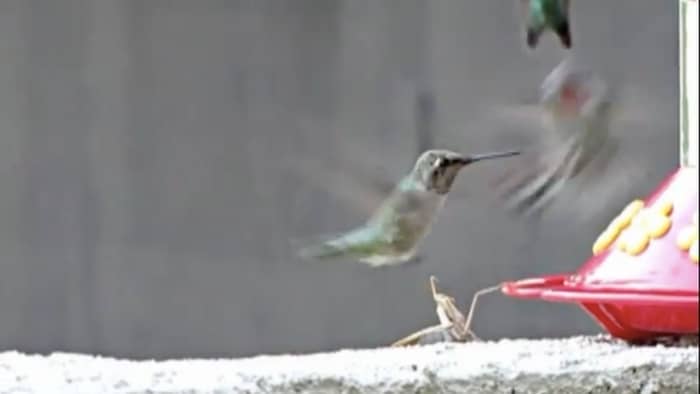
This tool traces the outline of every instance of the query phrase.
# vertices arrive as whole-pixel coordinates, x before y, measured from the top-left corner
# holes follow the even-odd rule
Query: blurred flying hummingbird
[[[517,155],[519,151],[508,151],[475,155],[463,155],[449,150],[428,150],[421,154],[410,173],[402,179],[387,198],[363,225],[342,235],[326,240],[317,245],[304,248],[299,252],[301,257],[324,260],[339,258],[351,258],[375,267],[401,264],[415,259],[418,244],[429,231],[436,216],[442,207],[459,171],[466,166],[480,161]]]
[[[604,193],[622,189],[634,178],[642,175],[642,166],[627,161],[633,154],[620,155],[620,149],[635,149],[635,140],[646,142],[640,128],[629,128],[633,132],[622,142],[621,135],[611,134],[611,120],[620,118],[619,96],[602,77],[568,59],[555,68],[545,79],[541,85],[539,103],[533,114],[538,115],[546,132],[540,135],[540,142],[530,149],[523,152],[522,160],[494,183],[509,209],[519,214],[530,216],[540,213],[565,191],[573,192],[571,198],[580,198],[575,205],[585,216],[586,212],[580,204],[600,204],[611,198]],[[518,124],[522,128],[522,118]]]
[[[535,48],[538,44],[540,36],[547,30],[553,31],[558,37],[563,46],[568,49],[571,47],[571,38],[569,18],[569,0],[520,0],[522,9],[526,33],[526,41],[529,48]]]

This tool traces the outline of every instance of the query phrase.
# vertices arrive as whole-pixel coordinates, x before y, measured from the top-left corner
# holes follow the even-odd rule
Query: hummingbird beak
[[[518,150],[512,150],[510,151],[496,152],[464,156],[463,158],[459,159],[460,164],[465,165],[471,164],[480,161],[506,157],[515,156],[522,153]]]

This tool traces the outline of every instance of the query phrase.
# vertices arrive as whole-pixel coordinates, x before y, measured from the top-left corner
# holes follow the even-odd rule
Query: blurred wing
[[[328,166],[324,163],[310,159],[306,159],[294,162],[297,171],[314,188],[326,191],[334,197],[351,207],[363,216],[369,216],[380,204],[392,190],[394,186],[388,179],[381,176],[369,174],[355,169],[343,169]]]
[[[522,126],[528,126],[532,127],[541,126],[543,119],[543,112],[539,105],[534,103],[524,103],[517,105],[503,106],[499,108],[493,108],[490,112],[495,117],[514,124],[518,124]]]
[[[579,147],[571,158],[569,164],[557,167],[560,172],[553,171],[552,184],[547,188],[543,186],[542,190],[548,190],[549,194],[543,192],[539,200],[542,204],[531,203],[529,211],[519,212],[526,215],[541,211],[545,209],[558,217],[565,218],[567,222],[579,225],[607,220],[627,201],[635,197],[636,193],[644,189],[654,163],[647,156],[639,155],[641,144],[648,144],[647,140],[641,140],[636,144],[623,143],[621,139],[611,136],[603,143],[599,143],[596,150]]]
[[[617,208],[616,201],[624,202],[634,197],[635,191],[643,190],[656,162],[646,153],[667,126],[666,122],[675,116],[672,106],[651,102],[648,95],[632,84],[624,84],[611,99],[603,115],[591,121],[592,127],[605,128],[605,144],[594,141],[589,145],[597,147],[597,153],[582,170],[580,176],[576,178],[562,200],[571,201],[579,207],[576,211],[584,218],[604,213],[609,205]]]
[[[528,153],[498,179],[493,184],[499,196],[508,210],[520,216],[531,216],[539,213],[551,204],[564,187],[575,171],[575,167],[580,155],[576,141],[572,138],[565,143],[553,148],[545,148],[541,147]]]
[[[570,180],[568,185],[561,193],[553,212],[565,211],[563,215],[568,221],[576,223],[606,221],[628,201],[635,197],[635,192],[644,187],[650,173],[648,164],[632,151],[624,149],[616,142],[607,144],[604,149],[585,166],[578,175]]]
[[[600,77],[570,63],[563,62],[543,81],[542,90],[545,105],[541,111],[544,129],[549,131],[527,155],[523,155],[516,165],[495,183],[497,191],[508,209],[518,214],[527,216],[537,214],[548,208],[560,208],[566,211],[566,217],[581,221],[602,216],[617,200],[631,198],[634,191],[644,183],[653,165],[648,156],[642,155],[657,135],[673,111],[668,109],[669,105],[654,105],[634,86],[627,84],[614,88]],[[572,78],[588,90],[589,97],[576,113],[558,110],[558,91],[562,78]],[[529,117],[510,111],[507,115],[518,122],[523,122]],[[553,108],[550,113],[544,108]]]
[[[567,211],[565,216],[571,220],[584,221],[593,220],[607,214],[610,206],[617,207],[617,202],[633,197],[633,192],[643,185],[655,163],[648,156],[639,153],[647,151],[652,141],[651,136],[637,133],[641,127],[612,131],[608,113],[599,115],[588,119],[588,128],[578,130],[558,146],[542,147],[532,154],[535,158],[529,163],[523,162],[508,175],[507,182],[502,182],[498,189],[508,208],[521,215],[529,216],[550,208]],[[647,125],[645,129],[656,129]]]
[[[549,129],[556,131],[541,140],[540,144],[528,155],[527,162],[522,161],[497,183],[498,193],[504,201],[506,208],[520,215],[529,216],[538,214],[548,207],[579,173],[595,156],[600,155],[599,151],[606,142],[607,136],[607,118],[602,116],[602,110],[589,117],[582,116],[564,117],[551,116]]]
[[[488,133],[497,136],[499,139],[504,138],[518,140],[527,145],[534,146],[543,146],[561,143],[562,139],[560,133],[556,131],[555,125],[550,116],[539,103],[528,102],[530,103],[506,104],[492,105],[481,111],[484,127]]]

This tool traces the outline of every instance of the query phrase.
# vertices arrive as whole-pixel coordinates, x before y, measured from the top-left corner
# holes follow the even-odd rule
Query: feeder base
[[[567,281],[571,274],[561,274],[504,283],[501,289],[504,294],[517,298],[532,299],[540,299],[546,301],[576,303],[588,313],[597,322],[614,337],[630,341],[635,341],[670,335],[690,335],[699,333],[698,295],[681,292],[635,292],[611,288],[596,291],[583,289]]]

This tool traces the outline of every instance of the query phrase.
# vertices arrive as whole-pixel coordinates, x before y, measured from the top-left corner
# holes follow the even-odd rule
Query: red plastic
[[[694,334],[699,332],[698,300],[699,273],[697,264],[691,261],[687,253],[680,250],[675,242],[678,233],[682,227],[691,223],[692,216],[698,209],[698,170],[693,168],[680,168],[672,173],[645,201],[645,206],[653,206],[657,200],[672,200],[674,205],[671,215],[672,225],[669,231],[661,238],[652,241],[643,253],[633,256],[614,248],[591,258],[574,274],[561,274],[504,283],[501,290],[504,294],[518,298],[537,299],[548,301],[577,303],[613,336],[628,340],[634,340],[669,334]]]

